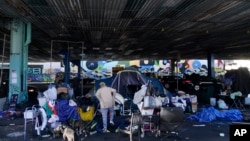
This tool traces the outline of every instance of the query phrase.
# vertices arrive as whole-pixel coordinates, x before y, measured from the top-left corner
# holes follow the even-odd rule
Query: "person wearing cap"
[[[107,130],[108,114],[109,111],[109,119],[110,117],[109,123],[112,125],[114,125],[113,119],[114,117],[114,112],[115,100],[114,98],[116,93],[116,89],[106,86],[107,85],[103,82],[100,83],[100,88],[97,90],[96,95],[97,99],[99,100],[100,106],[100,110],[102,115],[103,127],[103,132],[106,132]]]

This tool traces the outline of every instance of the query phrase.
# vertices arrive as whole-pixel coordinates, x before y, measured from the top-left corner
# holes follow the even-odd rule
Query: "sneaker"
[[[110,123],[113,127],[115,125],[113,121],[110,121]]]
[[[109,133],[111,131],[107,130],[107,129],[108,128],[103,128],[103,133]]]
[[[103,128],[102,132],[103,130],[103,133],[105,133],[107,132],[107,128]]]

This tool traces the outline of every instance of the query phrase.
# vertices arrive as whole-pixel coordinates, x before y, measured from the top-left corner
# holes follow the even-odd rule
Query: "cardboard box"
[[[60,87],[58,88],[57,89],[57,94],[64,93],[68,93],[68,89],[65,87]]]
[[[192,103],[192,111],[193,113],[197,112],[198,108],[198,104],[196,103]]]
[[[195,95],[190,95],[190,99],[191,103],[196,103],[197,105],[197,96]]]

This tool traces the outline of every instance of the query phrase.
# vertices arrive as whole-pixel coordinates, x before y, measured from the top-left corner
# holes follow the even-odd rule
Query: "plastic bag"
[[[47,100],[56,100],[57,98],[57,89],[54,87],[50,87],[52,88],[49,88],[45,91],[43,93]]]
[[[225,101],[220,99],[220,100],[217,101],[218,107],[220,109],[228,109],[228,107],[225,102]]]
[[[154,97],[152,96],[145,96],[144,99],[144,103],[143,107],[144,109],[148,109],[158,107],[156,105],[156,101]]]
[[[156,107],[161,107],[162,105],[161,97],[159,96],[160,97],[155,97]]]
[[[93,119],[94,115],[95,107],[93,106],[89,106],[89,110],[85,112],[81,109],[83,108],[77,108],[77,110],[80,116],[83,121],[91,121]]]
[[[146,94],[147,88],[147,86],[146,85],[142,85],[140,90],[138,91],[134,94],[133,103],[135,104],[139,104],[143,99]]]

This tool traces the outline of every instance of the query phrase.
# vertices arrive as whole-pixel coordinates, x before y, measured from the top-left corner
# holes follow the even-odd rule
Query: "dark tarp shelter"
[[[118,93],[122,95],[124,98],[128,98],[133,99],[134,93],[140,89],[142,85],[146,85],[147,81],[141,73],[137,71],[133,70],[122,70],[124,71],[119,71],[115,77],[111,85],[111,87],[116,89]]]

